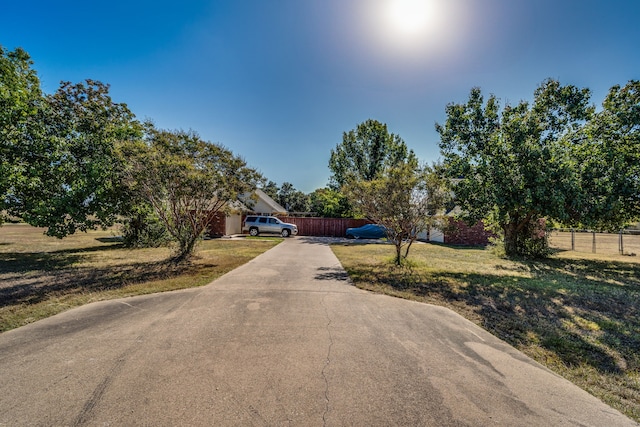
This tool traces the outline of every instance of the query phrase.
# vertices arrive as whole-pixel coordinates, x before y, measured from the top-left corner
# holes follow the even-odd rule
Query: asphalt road
[[[0,425],[14,426],[215,426],[392,426],[635,426],[634,422],[567,381],[545,369],[495,337],[447,309],[364,292],[353,287],[328,245],[317,240],[299,237],[290,239],[206,287],[91,304],[0,335]]]

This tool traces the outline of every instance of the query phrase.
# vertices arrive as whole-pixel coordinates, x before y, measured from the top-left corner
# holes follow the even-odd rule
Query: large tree
[[[124,148],[123,155],[129,159],[126,169],[128,185],[150,205],[177,245],[176,260],[180,261],[188,258],[192,255],[195,245],[216,213],[227,211],[230,202],[235,201],[240,194],[253,191],[261,177],[257,171],[247,166],[245,161],[223,146],[204,141],[195,132],[157,130],[151,127],[144,142],[133,142]]]
[[[583,201],[578,220],[582,226],[598,229],[618,230],[633,221],[640,219],[640,81],[629,81],[623,88],[618,85],[611,88],[603,103],[602,108],[584,128],[574,136],[573,141],[576,146],[576,164],[579,166]]]
[[[8,208],[7,201],[9,194],[13,192],[13,187],[22,180],[24,174],[29,167],[22,161],[22,157],[29,149],[28,142],[38,126],[37,115],[44,101],[36,71],[32,68],[33,62],[27,52],[19,48],[9,52],[0,45],[0,225],[2,221],[2,211]]]
[[[309,197],[301,191],[296,189],[290,182],[284,182],[278,191],[276,201],[289,212],[307,212],[309,209]]]
[[[545,248],[536,242],[538,220],[543,217],[552,218],[565,222],[574,220],[581,214],[580,175],[576,166],[571,135],[591,117],[593,110],[589,103],[590,91],[572,86],[563,86],[555,80],[548,80],[536,89],[532,104],[523,101],[514,106],[508,105],[501,109],[495,96],[490,96],[485,104],[480,88],[473,88],[465,104],[449,104],[446,108],[447,119],[443,125],[437,124],[436,128],[440,135],[440,146],[449,177],[453,180],[456,199],[470,221],[486,220],[496,225],[504,235],[505,250],[508,255],[523,254],[537,255]]]
[[[448,191],[444,180],[430,166],[418,167],[415,161],[409,161],[400,163],[386,169],[377,178],[368,181],[362,180],[354,181],[344,186],[354,206],[368,218],[385,227],[388,239],[394,244],[396,249],[395,264],[401,266],[403,259],[407,258],[412,243],[417,239],[418,233],[427,230],[436,219],[436,215],[443,207],[448,195]]]
[[[389,167],[406,161],[416,159],[414,153],[408,149],[404,141],[397,135],[388,132],[387,125],[375,120],[370,119],[357,125],[355,129],[343,133],[343,140],[331,152],[329,166],[331,171],[330,184],[332,188],[339,189],[345,184],[352,180],[359,181],[370,181],[379,177]]]
[[[45,100],[38,110],[37,123],[21,141],[22,152],[14,164],[21,170],[21,180],[14,185],[8,198],[9,212],[24,219],[28,224],[47,228],[47,234],[62,237],[75,232],[113,224],[126,201],[122,193],[120,172],[123,166],[116,153],[117,146],[126,140],[140,138],[142,128],[125,104],[113,102],[109,94],[109,86],[97,81],[88,80],[84,83],[72,84],[64,81],[56,94],[46,96]]]
[[[266,184],[261,187],[262,191],[283,207],[290,212],[307,212],[309,209],[309,196],[298,190],[290,182],[284,182],[280,188],[274,181],[269,180]]]
[[[341,192],[328,187],[326,188],[318,188],[309,194],[310,210],[320,217],[336,218],[353,217],[354,214],[346,196]]]
[[[279,188],[276,182],[269,180],[266,184],[261,187],[262,191],[274,200],[278,201],[278,194]]]

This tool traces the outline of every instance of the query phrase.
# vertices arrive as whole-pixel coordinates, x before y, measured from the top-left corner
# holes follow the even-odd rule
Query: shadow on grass
[[[215,267],[215,265],[194,265],[188,262],[177,264],[167,260],[152,262],[136,262],[95,268],[91,267],[83,267],[75,268],[69,266],[82,259],[82,255],[66,253],[49,253],[47,254],[19,254],[21,262],[19,267],[8,270],[3,267],[11,264],[11,254],[0,254],[0,267],[2,272],[15,273],[21,277],[15,277],[15,284],[6,286],[0,286],[0,307],[24,304],[36,304],[46,300],[57,293],[74,293],[94,292],[117,289],[133,284],[176,277],[193,271]]]
[[[115,236],[111,237],[104,237],[94,239],[102,243],[121,243],[123,242],[123,238],[118,236]]]
[[[122,248],[121,243],[107,246],[97,246],[78,249],[64,249],[56,251],[42,252],[37,253],[33,252],[26,253],[18,252],[0,253],[0,273],[25,273],[42,270],[56,270],[66,268],[82,260],[85,254],[96,252],[102,252]]]
[[[412,295],[423,301],[449,306],[471,318],[478,319],[488,331],[517,347],[535,344],[553,353],[567,366],[577,366],[585,363],[603,373],[619,374],[640,369],[640,304],[640,266],[628,263],[584,260],[549,259],[541,261],[517,261],[514,270],[530,271],[529,277],[509,275],[446,272],[427,272],[417,269],[378,267],[372,273],[371,266],[356,266],[349,269],[349,274],[356,282],[375,283],[408,297]]]

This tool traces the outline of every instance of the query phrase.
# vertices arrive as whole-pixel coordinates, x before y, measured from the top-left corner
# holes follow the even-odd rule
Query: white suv
[[[285,223],[279,220],[278,218],[270,216],[247,216],[243,226],[243,231],[248,231],[251,236],[257,236],[261,233],[274,233],[279,234],[283,237],[288,237],[291,235],[297,235],[298,231],[296,224]]]

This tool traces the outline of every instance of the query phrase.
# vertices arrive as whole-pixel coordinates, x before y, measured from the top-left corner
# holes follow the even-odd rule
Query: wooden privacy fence
[[[326,218],[304,217],[281,217],[282,221],[294,224],[298,227],[298,236],[313,236],[336,237],[345,237],[347,228],[358,227],[370,223],[370,221],[365,219],[339,218]]]
[[[347,228],[359,227],[373,222],[366,219],[340,218],[298,217],[280,217],[281,221],[296,224],[299,231],[298,235],[302,236],[345,237]],[[450,217],[450,222],[444,233],[444,242],[459,245],[486,245],[489,239],[493,234],[485,230],[482,221],[472,227],[460,221],[455,221]]]
[[[583,231],[567,229],[552,230],[549,234],[549,243],[551,248],[581,252],[589,252],[593,253],[629,255],[633,256],[640,255],[640,231],[624,230],[617,233],[601,233],[590,231]]]

